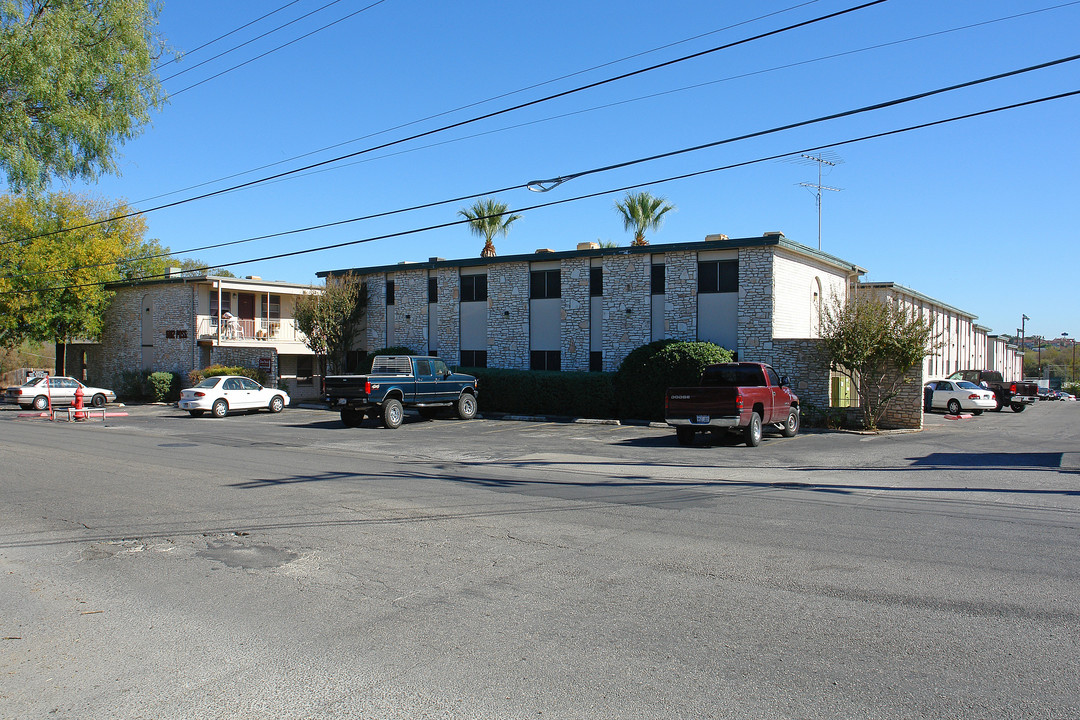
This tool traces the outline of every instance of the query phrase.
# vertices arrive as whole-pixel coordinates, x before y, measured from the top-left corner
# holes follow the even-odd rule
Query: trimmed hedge
[[[697,385],[703,368],[708,364],[731,361],[731,352],[712,343],[664,340],[649,344],[631,352],[616,373],[509,370],[488,368],[460,368],[461,372],[475,375],[479,381],[479,405],[482,410],[530,415],[572,416],[605,419],[663,420],[663,400],[667,387]]]
[[[533,371],[481,368],[459,368],[463,372],[478,377],[479,406],[482,410],[531,415],[535,414],[600,418],[616,418],[612,373]]]
[[[188,378],[192,386],[196,385],[208,377],[213,377],[227,375],[237,375],[247,377],[254,380],[264,386],[268,384],[268,378],[266,372],[258,369],[237,366],[233,367],[216,365],[205,368],[193,370],[188,373]]]
[[[170,372],[155,372],[150,374],[147,379],[149,388],[149,395],[152,402],[174,402],[179,400],[181,388],[181,379],[178,374]]]

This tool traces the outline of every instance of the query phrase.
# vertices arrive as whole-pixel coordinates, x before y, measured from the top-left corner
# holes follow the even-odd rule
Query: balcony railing
[[[216,318],[203,316],[198,320],[198,338],[203,339],[218,339],[224,342],[235,343],[284,342],[304,342],[304,336],[296,328],[292,320],[241,319],[221,320],[220,328]]]

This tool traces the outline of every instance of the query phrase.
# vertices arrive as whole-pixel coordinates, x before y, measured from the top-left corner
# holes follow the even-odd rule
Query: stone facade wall
[[[270,358],[270,369],[268,373],[268,386],[276,387],[279,376],[279,360],[278,353],[273,346],[255,347],[240,347],[216,346],[211,348],[210,359],[212,365],[218,364],[230,367],[244,367],[258,370],[261,359]],[[184,385],[188,385],[186,376],[184,376]]]
[[[589,257],[565,259],[561,267],[561,316],[560,339],[561,365],[563,370],[572,371],[587,371],[589,367],[590,335],[590,275],[591,265]]]
[[[386,324],[387,320],[386,301],[386,276],[380,273],[363,276],[362,281],[367,285],[367,328],[364,342],[368,351],[374,350],[386,347]]]
[[[488,366],[495,368],[518,369],[530,369],[530,306],[529,302],[530,286],[530,264],[525,262],[490,265],[488,275]]]
[[[773,327],[773,253],[771,248],[750,247],[739,249],[738,351],[740,360],[749,360],[772,349]]]
[[[746,361],[769,363],[779,375],[788,377],[791,389],[798,395],[802,404],[812,404],[820,408],[828,408],[830,403],[830,378],[831,374],[828,361],[822,350],[822,343],[820,339],[787,339],[771,341],[771,348],[747,353],[742,359]]]
[[[450,365],[457,365],[460,361],[461,338],[460,331],[460,276],[457,268],[439,268],[437,272],[438,314],[437,345],[439,354]]]
[[[428,350],[428,327],[427,270],[410,270],[395,273],[393,279],[395,283],[395,316],[394,344],[410,348],[415,353],[426,354]]]
[[[665,291],[664,330],[666,338],[684,341],[697,341],[697,321],[698,261],[696,252],[687,251],[665,253]]]
[[[603,371],[615,371],[632,350],[649,342],[651,337],[651,260],[648,254],[612,255],[603,257],[604,286],[603,309]]]
[[[878,423],[879,427],[883,429],[921,429],[923,425],[923,394],[924,374],[922,365],[917,365],[904,374],[904,381],[899,390],[899,395],[892,400],[887,410]],[[895,375],[895,371],[886,381],[890,382]]]

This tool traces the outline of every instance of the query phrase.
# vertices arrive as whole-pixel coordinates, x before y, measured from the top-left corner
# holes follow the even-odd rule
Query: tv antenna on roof
[[[822,194],[823,190],[839,192],[841,188],[830,187],[822,184],[822,170],[825,165],[833,167],[844,162],[836,153],[821,153],[817,155],[801,154],[799,159],[794,159],[795,162],[799,162],[804,164],[813,162],[818,164],[818,183],[803,182],[798,185],[815,190],[818,219],[818,249],[821,250],[821,228]]]

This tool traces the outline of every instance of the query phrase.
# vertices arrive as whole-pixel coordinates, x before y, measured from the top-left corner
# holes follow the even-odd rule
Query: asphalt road
[[[790,440],[768,436],[756,450],[731,441],[679,447],[670,428],[410,418],[401,429],[346,428],[328,411],[289,409],[282,413],[194,419],[167,406],[132,407],[125,416],[74,425],[23,417],[10,405],[0,415],[0,718],[20,718],[1073,718],[1080,717],[1080,403],[1042,403],[1022,414],[991,413],[963,422],[932,415],[922,433],[874,436],[810,431]]]

